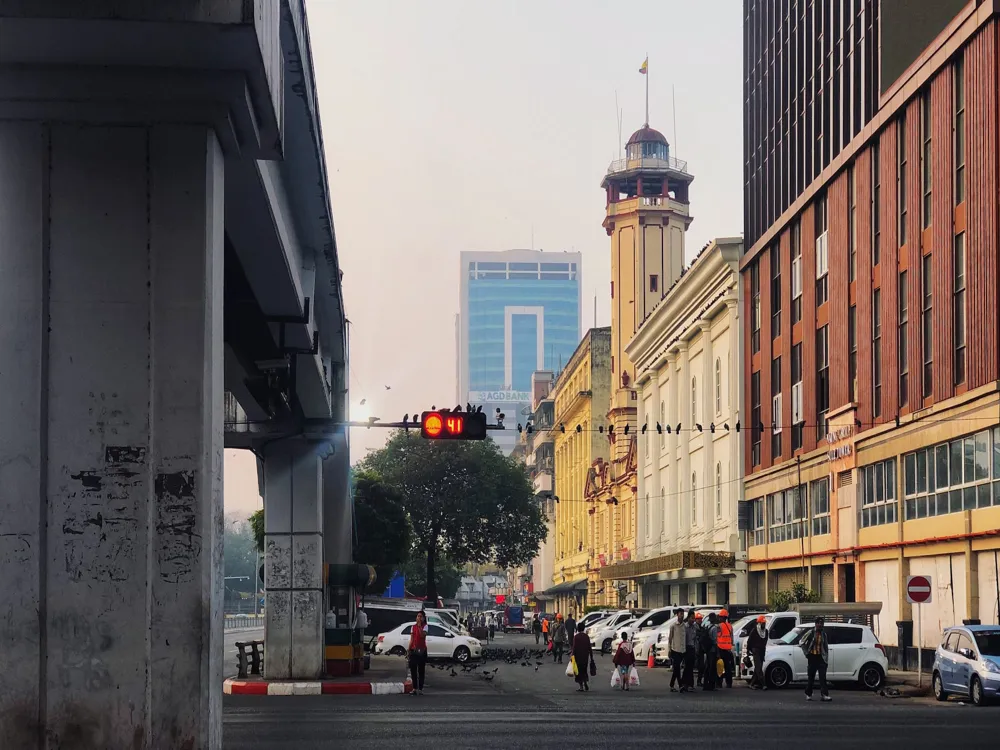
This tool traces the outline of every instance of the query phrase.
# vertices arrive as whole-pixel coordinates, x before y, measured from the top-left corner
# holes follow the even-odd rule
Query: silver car
[[[973,625],[945,629],[941,645],[936,650],[932,676],[933,695],[942,702],[952,694],[968,697],[975,706],[983,705],[987,700],[1000,697],[1000,626]]]

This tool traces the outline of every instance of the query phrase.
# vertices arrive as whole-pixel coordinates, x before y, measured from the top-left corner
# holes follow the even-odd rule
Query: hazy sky
[[[311,0],[307,4],[347,313],[351,323],[351,399],[355,417],[362,397],[375,415],[389,421],[434,405],[451,405],[455,392],[455,316],[458,307],[460,251],[531,247],[554,251],[575,249],[583,253],[581,332],[593,325],[593,297],[598,296],[598,325],[610,323],[610,243],[601,225],[605,208],[600,182],[611,160],[620,156],[615,94],[623,111],[622,141],[643,124],[645,80],[637,69],[649,54],[650,124],[667,135],[674,157],[687,160],[694,179],[691,195],[693,222],[686,238],[689,259],[711,237],[739,234],[742,228],[741,0],[633,0],[629,3],[558,0]],[[353,430],[352,452],[355,459],[384,441],[385,430]],[[255,487],[252,456],[242,463],[240,484]],[[675,87],[677,133],[674,129],[670,88]]]

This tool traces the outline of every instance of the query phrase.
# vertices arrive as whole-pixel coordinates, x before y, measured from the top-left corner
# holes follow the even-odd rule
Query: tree
[[[411,547],[410,523],[401,497],[395,489],[384,482],[377,472],[367,469],[362,469],[354,474],[354,514],[357,536],[354,547],[354,562],[373,565],[377,573],[376,590],[381,591],[388,585],[394,574],[409,558]]]
[[[255,542],[258,551],[263,552],[265,540],[264,521],[264,511],[261,509],[254,512],[249,518],[249,522]]]
[[[443,598],[454,598],[458,592],[464,572],[462,568],[446,557],[439,557],[436,562],[435,579],[437,594]],[[427,575],[426,554],[415,549],[413,556],[402,566],[401,571],[405,577],[407,591],[417,596],[422,597],[427,595]]]
[[[254,581],[257,575],[256,564],[256,553],[254,541],[250,526],[246,520],[238,519],[232,519],[224,525],[224,576],[232,580],[226,582],[226,589],[234,591],[254,591]]]
[[[445,557],[457,565],[492,562],[504,567],[525,564],[537,553],[538,545],[545,535],[545,525],[540,505],[535,500],[532,486],[524,467],[502,454],[494,441],[436,441],[422,439],[417,432],[396,431],[382,449],[372,452],[361,461],[361,468],[375,470],[398,491],[411,521],[415,550],[426,557],[427,599],[438,597],[436,573],[439,560]]]
[[[820,598],[818,593],[811,589],[807,588],[805,584],[797,582],[792,585],[791,590],[781,590],[771,592],[768,604],[771,611],[778,612],[787,611],[792,604],[797,603],[801,603],[818,602]]]

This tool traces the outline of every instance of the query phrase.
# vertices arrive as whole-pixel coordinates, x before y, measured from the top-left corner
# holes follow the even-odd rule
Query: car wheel
[[[882,686],[885,676],[880,666],[873,663],[868,663],[863,666],[859,673],[859,681],[862,687],[873,691],[878,689]]]
[[[939,672],[934,672],[932,679],[932,688],[935,698],[939,701],[946,701],[948,698],[948,693],[944,690],[943,681]]]
[[[978,676],[973,676],[970,685],[969,693],[972,704],[976,706],[980,706],[984,705],[985,700],[983,692],[982,684]]]
[[[778,662],[769,666],[766,675],[767,682],[772,688],[781,689],[787,687],[791,681],[791,670],[784,662]]]
[[[610,653],[612,648],[612,638],[606,638],[602,645],[602,653]]]
[[[468,662],[471,657],[471,653],[469,649],[465,646],[461,646],[456,649],[454,655],[454,659],[460,663],[464,663]]]
[[[399,646],[394,646],[388,653],[389,655],[396,656],[405,656],[406,651],[403,647]]]

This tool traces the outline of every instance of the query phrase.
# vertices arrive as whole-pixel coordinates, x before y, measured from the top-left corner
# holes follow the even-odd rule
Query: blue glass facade
[[[470,262],[467,268],[468,307],[466,313],[468,324],[468,382],[470,391],[496,391],[501,390],[530,391],[531,373],[539,369],[555,370],[571,356],[580,340],[579,321],[580,297],[578,263]],[[542,365],[538,361],[539,347],[542,353]]]

